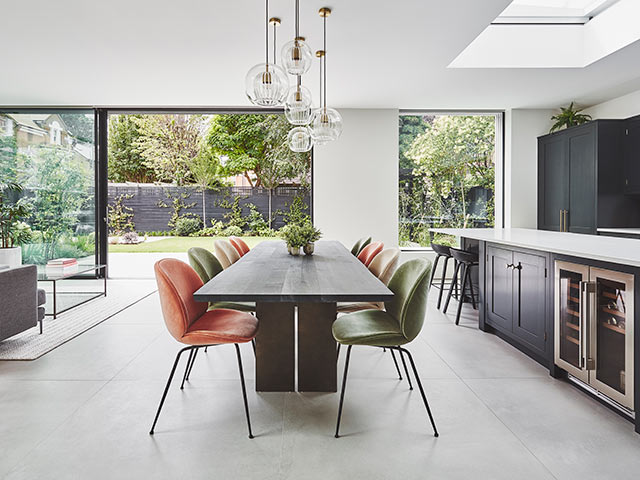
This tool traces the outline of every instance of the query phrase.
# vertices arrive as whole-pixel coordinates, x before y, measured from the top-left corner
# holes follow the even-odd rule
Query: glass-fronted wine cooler
[[[576,264],[557,261],[555,267],[555,363],[570,374],[589,385],[627,409],[633,410],[633,359],[634,279],[633,275]]]

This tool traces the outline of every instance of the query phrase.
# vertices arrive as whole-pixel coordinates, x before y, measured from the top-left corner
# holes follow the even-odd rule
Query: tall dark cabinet
[[[631,138],[640,139],[640,119],[633,126],[633,134],[629,135],[628,120],[598,120],[574,127],[538,138],[538,229],[588,234],[595,234],[598,228],[626,228],[640,226],[640,197],[628,194],[631,189],[626,173],[630,167],[627,158],[633,153],[640,156],[640,151],[629,143]],[[640,179],[637,189],[640,194]]]

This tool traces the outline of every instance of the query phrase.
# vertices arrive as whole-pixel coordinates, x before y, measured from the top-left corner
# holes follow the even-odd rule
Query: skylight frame
[[[518,0],[514,0],[492,23],[492,25],[584,25],[596,16],[604,11],[620,0],[585,0],[588,2],[585,6],[581,15],[575,15],[578,8],[562,7],[557,7],[558,13],[550,13],[556,7],[547,5],[543,0],[544,5],[529,5],[537,0],[526,0],[527,7],[523,6],[520,8],[526,12],[527,8],[534,11],[538,10],[537,14],[525,14],[511,15],[508,13],[512,10],[518,11],[518,5],[513,4]]]

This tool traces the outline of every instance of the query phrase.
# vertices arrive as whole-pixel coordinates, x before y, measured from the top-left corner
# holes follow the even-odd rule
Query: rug
[[[39,327],[37,326],[8,339],[0,342],[0,360],[34,360],[42,356],[110,318],[151,295],[156,291],[155,282],[141,282],[133,288],[126,282],[115,282],[109,281],[107,297],[101,297],[79,306],[57,316],[55,320],[51,317],[44,317],[43,334],[39,334]]]

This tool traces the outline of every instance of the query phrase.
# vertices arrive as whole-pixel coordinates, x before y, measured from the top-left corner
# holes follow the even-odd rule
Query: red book
[[[73,258],[60,258],[58,259],[53,259],[48,262],[48,265],[63,266],[72,265],[77,264],[77,259]]]

